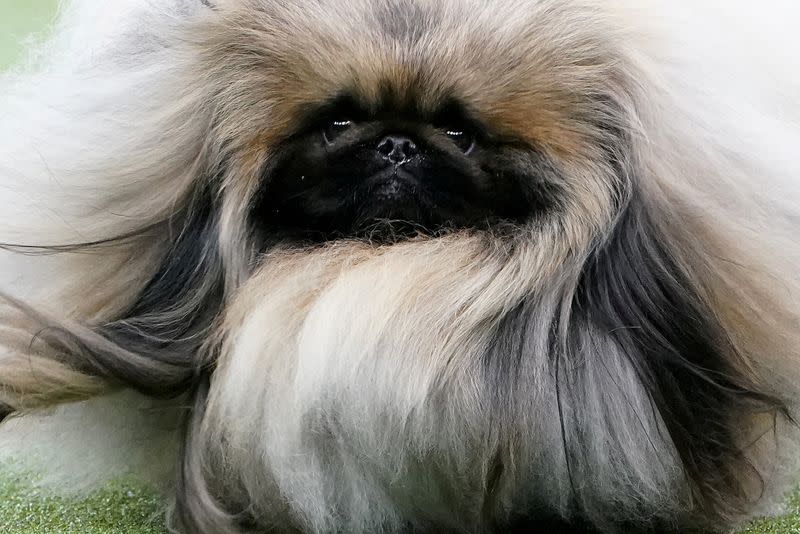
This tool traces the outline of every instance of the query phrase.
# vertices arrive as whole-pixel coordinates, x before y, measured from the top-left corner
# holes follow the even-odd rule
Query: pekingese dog
[[[800,85],[795,2],[675,2],[662,0],[155,0],[77,0],[64,10],[56,36],[21,70],[5,76],[0,114],[0,178],[3,303],[0,309],[0,401],[8,438],[40,409],[100,397],[125,388],[173,403],[183,413],[170,524],[180,533],[309,532],[628,532],[727,531],[780,499],[790,474],[800,373]]]

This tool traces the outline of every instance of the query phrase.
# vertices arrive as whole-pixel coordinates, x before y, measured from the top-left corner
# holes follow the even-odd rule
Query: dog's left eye
[[[353,126],[353,121],[346,119],[338,119],[340,120],[335,120],[328,123],[323,130],[323,135],[326,142],[330,144],[338,137]]]
[[[453,126],[444,128],[444,131],[447,136],[463,153],[467,154],[471,152],[475,144],[475,135],[468,129],[464,127],[459,127]]]

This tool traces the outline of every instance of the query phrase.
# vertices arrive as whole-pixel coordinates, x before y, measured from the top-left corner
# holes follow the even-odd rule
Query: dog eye
[[[334,120],[327,124],[323,130],[323,135],[326,142],[330,144],[338,137],[353,126],[353,121],[346,119],[341,119],[339,120]]]
[[[447,136],[463,153],[467,154],[471,152],[475,144],[475,135],[467,129],[463,127],[454,127],[446,127],[444,131]]]

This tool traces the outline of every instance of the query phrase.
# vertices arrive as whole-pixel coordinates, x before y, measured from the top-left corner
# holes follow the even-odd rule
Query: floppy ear
[[[196,0],[167,0],[157,3],[126,0],[109,7],[95,0],[73,2],[66,6],[52,40],[43,47],[35,70],[9,73],[0,79],[4,97],[0,103],[0,205],[0,294],[10,295],[0,301],[0,402],[6,404],[5,412],[91,396],[125,380],[135,388],[164,396],[182,388],[188,377],[187,363],[214,308],[216,259],[210,194],[197,194],[199,183],[219,165],[209,137],[212,109],[207,103],[213,90],[198,78],[200,55],[188,33],[209,19],[209,9]]]
[[[680,233],[667,234],[657,221],[663,224],[670,219],[635,193],[608,237],[590,257],[580,280],[570,310],[572,326],[583,325],[567,331],[559,354],[565,367],[575,369],[576,362],[621,358],[639,383],[628,392],[642,391],[651,412],[638,415],[656,422],[650,431],[642,427],[642,450],[634,454],[654,456],[646,461],[654,465],[674,454],[688,490],[687,503],[693,509],[686,515],[730,520],[760,497],[760,474],[750,462],[748,418],[758,414],[787,414],[787,407],[769,391],[744,354],[727,333],[698,278],[690,269],[702,263],[691,242],[680,242]],[[592,469],[581,460],[592,457],[591,440],[578,439],[579,428],[565,432],[566,455],[582,469]],[[559,404],[579,407],[586,399],[567,373],[562,374]],[[625,431],[608,412],[609,434]],[[591,507],[591,500],[576,496],[581,506]],[[616,402],[631,402],[622,391]],[[666,443],[667,449],[659,452],[657,443]],[[616,387],[613,379],[605,386]],[[613,401],[606,410],[614,410]]]
[[[7,296],[8,325],[0,335],[5,352],[0,359],[0,400],[6,413],[89,397],[118,386],[129,387],[151,396],[172,397],[187,391],[202,365],[199,352],[222,301],[222,267],[218,250],[216,221],[210,199],[205,194],[185,210],[183,227],[169,244],[166,254],[155,274],[130,306],[114,320],[93,326],[53,317]],[[167,230],[160,226],[154,230]]]

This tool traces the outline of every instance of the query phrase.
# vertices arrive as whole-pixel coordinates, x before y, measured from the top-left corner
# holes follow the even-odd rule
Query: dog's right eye
[[[330,144],[345,131],[352,127],[353,121],[346,119],[341,119],[339,120],[334,120],[327,124],[323,130],[323,136],[326,142]]]
[[[471,152],[475,145],[475,136],[467,127],[461,126],[454,126],[452,127],[446,127],[444,130],[447,136],[463,153],[468,154]]]

